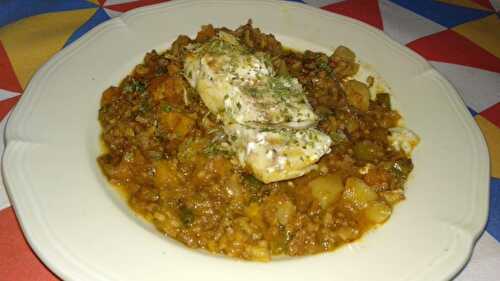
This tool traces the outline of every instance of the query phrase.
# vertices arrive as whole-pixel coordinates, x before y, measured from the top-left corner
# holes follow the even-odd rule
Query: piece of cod
[[[307,99],[306,94],[297,79],[289,77],[276,75],[271,63],[264,55],[252,54],[233,36],[224,32],[220,32],[215,38],[203,44],[192,44],[192,51],[186,58],[184,66],[185,77],[197,91],[205,104],[212,113],[216,114],[223,120],[225,133],[229,136],[232,148],[238,156],[241,165],[249,168],[256,178],[266,183],[299,177],[315,168],[315,163],[330,150],[331,140],[327,135],[313,128],[318,119]]]

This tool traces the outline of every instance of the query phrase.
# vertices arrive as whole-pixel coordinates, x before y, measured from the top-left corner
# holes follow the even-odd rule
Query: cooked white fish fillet
[[[304,175],[316,167],[315,163],[326,153],[330,152],[331,139],[325,134],[314,128],[309,128],[300,130],[290,129],[278,129],[254,128],[235,123],[225,126],[225,131],[229,138],[233,140],[232,144],[236,151],[239,160],[242,165],[248,167],[258,179],[266,183],[295,178]]]
[[[246,49],[239,45],[238,41],[233,36],[221,31],[216,39],[203,44],[192,44],[193,52],[187,55],[184,66],[184,74],[189,82],[198,92],[204,102],[212,113],[217,114],[224,110],[225,106],[224,102],[225,98],[235,95],[239,90],[238,86],[249,85],[263,77],[272,75],[272,67],[266,65],[264,61],[249,53]]]
[[[230,118],[239,123],[244,124],[250,123],[257,125],[296,128],[306,128],[315,124],[318,118],[308,102],[301,85],[295,78],[283,77],[264,77],[258,82],[250,86],[239,87],[232,95],[226,97],[225,102],[226,113]]]
[[[235,38],[227,33],[221,32],[223,36],[197,47],[186,59],[184,68],[186,77],[190,83],[197,91],[211,112],[216,114],[224,112],[224,118],[240,123],[254,123],[258,125],[298,128],[305,128],[315,124],[318,119],[307,99],[304,91],[296,78],[279,76],[275,76],[271,64],[264,56],[260,57],[250,53],[245,48],[241,47]]]
[[[409,158],[413,150],[419,144],[420,140],[419,136],[411,130],[407,128],[403,127],[394,127],[389,129],[390,134],[388,137],[389,142],[394,149],[398,151],[403,151]]]
[[[331,140],[328,136],[313,128],[318,119],[306,97],[306,93],[296,78],[276,75],[269,59],[263,55],[250,53],[234,36],[224,32],[219,32],[218,36],[204,44],[194,44],[189,47],[193,50],[186,58],[184,66],[184,76],[196,90],[209,110],[221,118],[225,124],[224,129],[232,141],[233,148],[239,157],[241,164],[250,168],[257,178],[267,183],[301,176],[313,169],[320,157],[329,151]]]

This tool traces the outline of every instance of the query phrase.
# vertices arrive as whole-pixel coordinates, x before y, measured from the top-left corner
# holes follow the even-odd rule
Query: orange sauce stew
[[[362,95],[373,83],[372,77],[365,81],[346,81],[360,69],[352,51],[341,45],[330,55],[312,51],[298,52],[285,48],[270,34],[264,34],[250,22],[234,30],[204,26],[194,39],[181,35],[173,43],[170,49],[162,53],[151,51],[117,87],[112,86],[103,92],[98,118],[102,127],[102,138],[107,151],[97,159],[99,164],[110,183],[125,190],[130,207],[153,224],[159,231],[191,248],[201,248],[213,253],[254,261],[267,261],[277,255],[300,256],[329,251],[359,238],[372,227],[385,222],[391,215],[394,205],[404,199],[404,185],[413,167],[411,159],[404,153],[393,148],[388,140],[391,128],[396,127],[401,116],[390,106],[390,95],[379,92],[373,100]],[[197,93],[183,76],[183,64],[189,44],[205,42],[222,30],[235,36],[252,52],[264,52],[269,55],[276,72],[297,78],[307,94],[307,99],[320,119],[317,128],[332,139],[331,151],[320,159],[316,169],[298,178],[264,184],[239,165],[235,155],[215,145],[225,138],[221,121],[211,114]]]

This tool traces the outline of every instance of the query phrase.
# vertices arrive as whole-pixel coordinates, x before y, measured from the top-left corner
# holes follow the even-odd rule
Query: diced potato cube
[[[177,170],[175,166],[166,160],[159,160],[154,163],[155,172],[154,183],[155,186],[159,187],[171,184],[176,184],[178,183],[177,174]]]
[[[140,64],[135,67],[134,72],[135,74],[142,77],[148,74],[150,70],[147,66],[143,64]]]
[[[101,106],[104,106],[109,104],[112,102],[113,98],[119,94],[118,88],[116,87],[110,87],[104,91],[102,95],[101,102]]]
[[[160,122],[163,128],[175,133],[179,137],[183,137],[187,135],[195,124],[194,120],[184,114],[176,112],[163,112],[160,117]]]
[[[174,212],[170,210],[165,210],[164,209],[163,214],[165,217],[161,224],[158,224],[157,227],[168,235],[172,237],[176,237],[179,231],[179,229],[182,225],[182,223],[178,217],[179,216],[176,216]]]
[[[293,203],[289,201],[285,201],[284,203],[278,205],[276,215],[280,224],[285,225],[289,222],[290,218],[294,216],[296,211],[296,207]]]
[[[122,161],[117,165],[113,165],[109,163],[107,163],[100,157],[100,162],[104,172],[108,178],[112,179],[119,182],[125,182],[129,180],[133,175],[133,174],[127,161]]]
[[[368,206],[363,211],[366,218],[370,221],[377,224],[385,222],[390,216],[392,212],[392,211],[391,207],[386,204],[387,203],[376,201],[369,203]]]
[[[212,25],[210,24],[208,25],[206,25],[202,26],[201,31],[199,31],[196,37],[196,41],[199,42],[204,42],[216,35],[216,31]]]
[[[391,190],[382,192],[381,194],[382,196],[387,202],[388,203],[393,206],[397,203],[405,199],[404,192],[402,189],[398,189],[394,190]]]
[[[359,233],[360,234],[358,230],[354,228],[345,226],[340,228],[334,232],[337,236],[341,239],[345,241],[351,241],[359,237]]]
[[[320,206],[324,209],[340,198],[344,188],[340,175],[336,174],[330,174],[318,177],[309,182],[309,186],[311,187],[312,194],[315,199],[319,201]]]
[[[354,80],[350,80],[345,83],[345,89],[348,103],[361,111],[367,111],[369,107],[370,96],[370,92],[368,86],[360,81]]]
[[[245,208],[245,214],[253,223],[262,227],[263,223],[262,208],[258,203],[254,202],[249,205],[249,206]]]
[[[214,157],[208,165],[209,169],[210,167],[212,171],[213,172],[217,174],[221,177],[225,177],[230,174],[233,168],[231,163],[230,160],[219,155],[219,156]],[[240,183],[235,180],[235,184],[236,182]]]
[[[355,158],[365,161],[372,161],[372,162],[384,156],[384,148],[380,145],[375,142],[367,140],[363,140],[363,141],[358,142],[354,145],[353,150]]]
[[[362,209],[367,207],[369,202],[375,201],[378,197],[377,193],[373,190],[362,180],[354,177],[347,178],[347,180],[345,185],[346,189],[343,195],[344,199],[349,201],[353,203],[356,207]]]
[[[347,47],[340,45],[335,50],[333,56],[335,61],[336,60],[341,60],[349,62],[354,62],[355,60],[355,53]]]
[[[334,52],[331,59],[334,67],[334,72],[337,77],[342,78],[355,75],[359,69],[359,65],[355,61],[356,57],[353,51],[348,48],[344,46],[338,46]]]
[[[180,105],[184,103],[184,93],[186,85],[182,79],[177,77],[159,76],[151,80],[148,90],[150,93],[154,101],[164,100],[171,104],[176,105]]]
[[[249,259],[255,261],[265,262],[269,261],[271,257],[267,242],[267,241],[263,240],[259,241],[257,245],[253,245],[249,246],[246,247],[246,255],[248,255]]]

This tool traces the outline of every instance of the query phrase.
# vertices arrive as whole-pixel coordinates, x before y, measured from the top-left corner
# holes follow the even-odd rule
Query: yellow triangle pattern
[[[438,0],[438,2],[441,2],[449,4],[454,5],[460,6],[468,8],[482,10],[487,11],[491,11],[491,10],[476,3],[472,1],[466,0]]]
[[[9,57],[17,77],[22,87],[25,88],[27,84],[36,70],[58,51],[62,48],[73,32],[89,19],[96,12],[94,8],[71,11],[48,13],[26,18],[0,28],[0,39]]]
[[[500,178],[500,129],[495,125],[480,115],[476,115],[475,119],[481,130],[485,138],[489,151],[491,166],[491,176],[496,178]]]
[[[500,20],[497,15],[493,14],[493,15],[474,21],[473,21],[454,27],[453,30],[467,38],[473,42],[496,56],[500,59]]]
[[[87,0],[87,1],[97,5],[99,6],[101,4],[97,1],[99,0]]]

